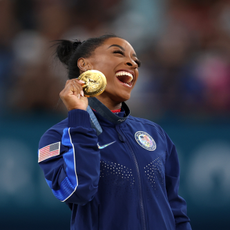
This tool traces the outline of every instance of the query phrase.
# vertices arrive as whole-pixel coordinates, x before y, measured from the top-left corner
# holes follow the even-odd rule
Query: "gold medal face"
[[[78,78],[78,80],[81,80],[85,82],[85,86],[84,84],[83,87],[84,95],[87,97],[94,97],[100,95],[105,89],[107,83],[105,75],[101,72],[96,70],[90,70],[83,72]]]

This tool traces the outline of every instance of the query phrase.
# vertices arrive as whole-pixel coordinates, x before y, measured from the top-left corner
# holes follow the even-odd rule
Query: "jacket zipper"
[[[122,142],[126,142],[124,141],[127,140],[127,144],[129,148],[133,158],[137,173],[138,178],[139,192],[140,197],[139,201],[141,214],[142,220],[142,224],[143,230],[146,230],[145,214],[144,209],[143,194],[142,190],[141,179],[139,167],[137,159],[135,154],[127,138],[125,138],[125,136],[123,132],[122,131],[119,126],[116,126],[116,129],[118,133],[119,137],[119,138]]]

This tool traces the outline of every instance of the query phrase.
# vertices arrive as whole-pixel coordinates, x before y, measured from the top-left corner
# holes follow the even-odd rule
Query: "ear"
[[[77,62],[77,65],[80,71],[80,73],[84,72],[88,70],[92,69],[92,66],[88,59],[84,58],[79,58]]]

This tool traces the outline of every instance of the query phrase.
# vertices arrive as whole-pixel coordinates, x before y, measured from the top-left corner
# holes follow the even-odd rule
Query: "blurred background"
[[[55,58],[52,40],[60,39],[78,39],[82,40],[107,33],[113,33],[126,39],[132,44],[142,62],[138,82],[128,103],[134,116],[147,118],[161,125],[177,146],[181,167],[181,180],[180,193],[186,200],[193,230],[230,230],[230,224],[230,106],[230,0],[67,0],[0,0],[0,197],[0,230],[58,230],[69,229],[70,211],[67,206],[54,198],[45,182],[42,172],[37,163],[37,148],[40,137],[49,127],[66,117],[67,112],[59,99],[59,93],[63,87],[67,78],[65,69]]]

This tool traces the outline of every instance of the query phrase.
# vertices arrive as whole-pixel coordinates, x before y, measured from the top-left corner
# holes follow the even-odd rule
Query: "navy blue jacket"
[[[55,125],[44,133],[39,144],[39,163],[44,173],[45,178],[54,195],[60,200],[67,203],[72,210],[71,225],[71,230],[179,230],[191,230],[190,221],[186,214],[187,210],[186,203],[178,194],[179,184],[179,166],[177,153],[174,144],[160,126],[148,120],[131,116],[125,102],[119,115],[114,114],[94,98],[90,100],[92,108],[103,131],[99,136],[94,129],[88,112],[81,110],[73,110],[68,113],[68,118]]]

